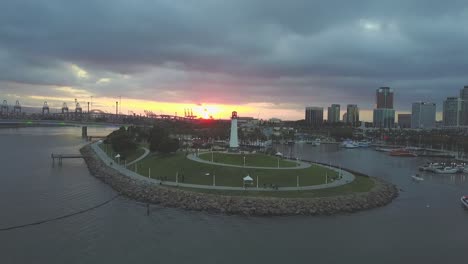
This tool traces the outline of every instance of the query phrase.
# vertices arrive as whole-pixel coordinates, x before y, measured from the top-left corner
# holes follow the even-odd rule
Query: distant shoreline
[[[310,198],[284,198],[262,197],[232,196],[202,193],[154,184],[141,180],[132,179],[120,173],[103,162],[88,144],[79,150],[84,156],[90,173],[99,179],[108,184],[116,191],[132,199],[143,202],[158,204],[163,206],[191,210],[238,215],[261,216],[300,215],[329,215],[349,213],[385,206],[399,195],[396,186],[378,178],[371,177],[376,184],[371,191],[363,193],[354,193],[337,196]]]
[[[0,129],[17,128],[37,127],[74,127],[77,125],[65,124],[18,124],[1,124],[0,122]]]

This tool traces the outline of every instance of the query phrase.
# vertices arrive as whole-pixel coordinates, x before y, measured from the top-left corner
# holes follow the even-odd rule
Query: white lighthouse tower
[[[238,140],[238,130],[237,125],[238,119],[237,112],[233,110],[231,120],[231,125],[230,140],[229,145],[230,149],[236,149],[239,147]]]

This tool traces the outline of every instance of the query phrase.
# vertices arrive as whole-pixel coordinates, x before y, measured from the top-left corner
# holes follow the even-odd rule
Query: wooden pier
[[[58,162],[58,165],[62,166],[62,160],[65,159],[73,159],[82,158],[84,157],[80,154],[56,154],[52,153],[51,156],[51,157],[53,161],[53,166],[55,165],[55,161],[57,158]]]

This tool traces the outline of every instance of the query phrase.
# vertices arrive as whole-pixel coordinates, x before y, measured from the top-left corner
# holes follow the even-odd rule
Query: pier
[[[58,161],[58,165],[61,166],[62,164],[62,160],[65,159],[78,159],[83,158],[83,155],[79,154],[56,154],[52,153],[51,156],[51,157],[53,161],[53,167],[55,164],[55,160],[57,159]]]

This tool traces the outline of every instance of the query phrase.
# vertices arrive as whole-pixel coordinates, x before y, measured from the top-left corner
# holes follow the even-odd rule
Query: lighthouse
[[[238,140],[238,132],[237,125],[238,119],[237,112],[233,110],[231,120],[231,125],[230,138],[229,145],[230,149],[236,149],[239,147]]]

